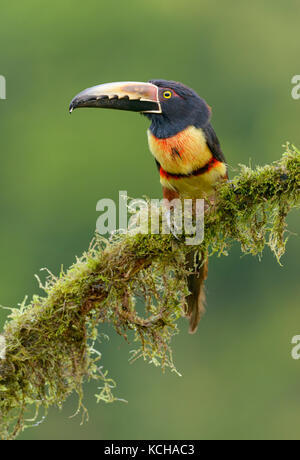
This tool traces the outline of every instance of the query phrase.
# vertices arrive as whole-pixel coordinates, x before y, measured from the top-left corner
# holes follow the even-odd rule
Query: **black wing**
[[[213,155],[217,160],[221,162],[226,163],[226,160],[223,153],[221,148],[220,143],[214,130],[211,124],[209,123],[204,127],[202,129],[206,138],[207,144]]]

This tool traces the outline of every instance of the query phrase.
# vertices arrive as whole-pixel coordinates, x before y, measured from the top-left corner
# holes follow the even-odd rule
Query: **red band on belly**
[[[208,172],[219,164],[221,164],[222,163],[215,158],[213,156],[210,161],[204,166],[195,170],[190,173],[186,174],[178,174],[170,173],[166,171],[160,166],[160,176],[167,179],[170,178],[176,179],[185,178],[193,176],[198,176]]]

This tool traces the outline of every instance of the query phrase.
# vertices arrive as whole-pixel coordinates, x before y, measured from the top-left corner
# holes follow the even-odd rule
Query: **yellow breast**
[[[160,179],[162,186],[177,192],[183,197],[196,198],[208,197],[214,193],[216,184],[219,180],[226,179],[227,175],[227,169],[226,164],[215,159],[207,144],[205,136],[201,129],[191,126],[174,136],[164,139],[157,139],[149,129],[148,134],[149,147],[152,153],[161,166],[160,171]]]
[[[166,174],[161,173],[160,180],[162,186],[175,191],[178,192],[181,197],[186,198],[205,198],[215,194],[215,186],[218,181],[226,178],[227,173],[227,169],[225,164],[221,162],[216,162],[214,166],[203,174],[194,176],[178,177],[179,178],[171,177]]]
[[[205,136],[202,130],[194,127],[195,126],[190,126],[183,131],[171,137],[164,139],[158,139],[148,129],[148,140],[150,150],[163,169],[173,174],[187,174],[206,165],[212,157],[212,154],[209,149],[206,142]]]

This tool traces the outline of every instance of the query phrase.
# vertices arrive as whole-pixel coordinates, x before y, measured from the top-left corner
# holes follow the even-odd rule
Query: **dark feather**
[[[187,258],[187,267],[194,271],[188,277],[188,286],[190,294],[187,298],[187,307],[186,315],[189,319],[190,324],[189,331],[192,334],[196,332],[199,322],[201,318],[205,312],[205,280],[207,279],[208,269],[208,262],[207,258],[201,261],[197,255],[195,261],[195,255],[193,251]]]
[[[209,123],[204,127],[202,129],[206,138],[207,144],[213,155],[217,160],[226,163],[226,160],[223,153],[221,148],[220,143],[214,130],[211,124]]]

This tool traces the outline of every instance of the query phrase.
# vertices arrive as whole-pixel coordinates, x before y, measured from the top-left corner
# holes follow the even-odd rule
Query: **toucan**
[[[140,82],[118,82],[103,84],[86,89],[73,98],[69,108],[70,112],[78,108],[89,107],[118,109],[139,112],[147,117],[151,123],[148,133],[148,143],[157,165],[163,192],[163,197],[170,202],[176,198],[204,198],[207,204],[213,202],[217,182],[228,180],[228,168],[218,139],[210,122],[212,113],[210,106],[192,89],[179,82],[156,79],[146,83]],[[204,284],[207,277],[207,256],[199,262],[197,268],[188,276],[188,285],[190,294],[187,298],[187,305],[186,314],[190,322],[189,332],[194,334],[204,310],[205,296],[205,288]],[[193,255],[187,263],[193,268],[195,260]]]

